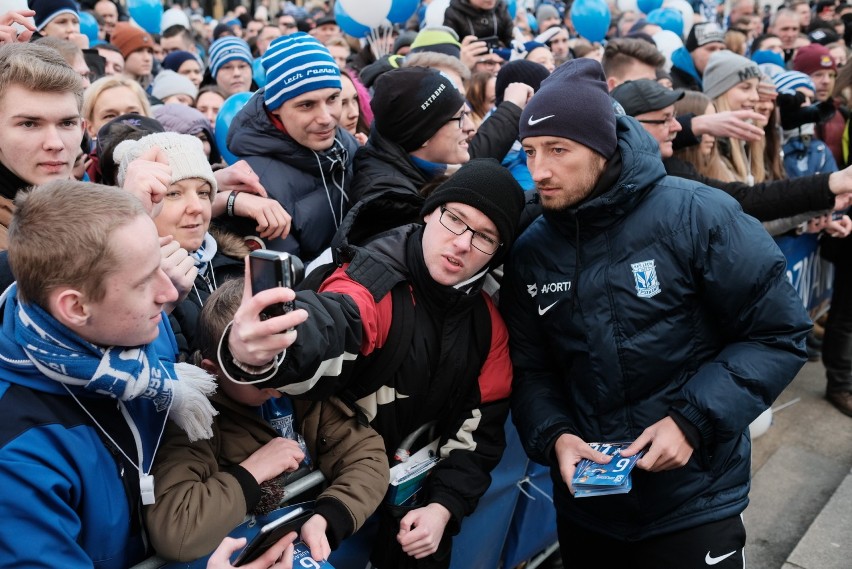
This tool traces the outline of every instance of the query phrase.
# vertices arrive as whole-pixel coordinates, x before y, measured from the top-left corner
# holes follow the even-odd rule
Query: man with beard
[[[560,544],[564,562],[605,551],[612,566],[699,568],[711,564],[723,568],[744,568],[745,530],[740,515],[748,503],[750,471],[749,424],[772,403],[805,362],[804,339],[811,325],[800,300],[785,277],[785,259],[761,225],[724,193],[690,181],[666,176],[657,143],[634,118],[615,115],[600,64],[582,59],[567,62],[543,83],[521,115],[520,136],[544,211],[517,240],[507,263],[500,301],[510,333],[510,348],[514,369],[512,416],[529,457],[551,467]],[[599,498],[576,498],[572,479],[580,459],[606,464],[611,458],[591,448],[590,443],[630,442],[622,457],[644,453],[635,465],[630,493]]]

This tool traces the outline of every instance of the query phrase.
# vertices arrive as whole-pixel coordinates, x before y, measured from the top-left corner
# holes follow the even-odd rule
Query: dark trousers
[[[565,567],[653,569],[744,569],[746,533],[741,517],[737,515],[729,518],[673,533],[636,542],[622,541],[589,531],[558,516],[557,527],[561,556]]]
[[[822,359],[826,369],[827,383],[827,393],[847,391],[852,392],[852,259],[840,258],[835,261],[835,274],[831,304],[826,324],[822,348]]]

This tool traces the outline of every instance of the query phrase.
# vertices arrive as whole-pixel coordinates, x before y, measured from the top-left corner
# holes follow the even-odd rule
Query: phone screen
[[[294,531],[298,532],[307,520],[313,515],[313,511],[299,507],[279,518],[262,527],[260,531],[243,550],[234,562],[235,567],[243,565],[255,560],[287,534]]]

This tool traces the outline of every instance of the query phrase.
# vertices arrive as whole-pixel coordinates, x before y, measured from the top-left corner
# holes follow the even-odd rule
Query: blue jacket
[[[685,47],[681,47],[674,51],[671,58],[672,62],[672,67],[670,71],[674,88],[681,88],[689,90],[702,91],[703,84],[702,79],[695,67],[691,54],[687,51]]]
[[[315,152],[300,144],[277,127],[270,118],[263,103],[263,90],[259,90],[233,120],[227,136],[227,145],[231,152],[249,163],[270,197],[276,199],[292,217],[292,225],[287,239],[276,239],[265,244],[267,248],[287,252],[298,256],[306,263],[318,256],[329,244],[334,233],[352,204],[348,192],[352,177],[352,160],[359,143],[348,132],[338,127],[333,147],[321,152]],[[255,234],[255,220],[246,220],[241,227],[229,226],[241,235]]]
[[[740,513],[747,506],[750,474],[749,423],[767,408],[793,378],[805,361],[804,339],[811,324],[799,298],[786,279],[784,257],[760,224],[723,192],[679,178],[667,177],[656,144],[632,117],[617,118],[618,152],[608,165],[612,186],[600,187],[582,203],[560,214],[544,213],[522,234],[510,254],[500,302],[509,328],[514,373],[512,415],[529,456],[551,467],[558,514],[591,530],[625,540],[638,540],[700,525]],[[633,490],[625,495],[573,500],[561,478],[552,449],[558,435],[569,432],[588,442],[631,441],[668,414],[681,421],[700,443],[685,467],[658,473],[633,470]]]
[[[0,334],[0,457],[0,508],[5,519],[0,525],[0,565],[34,568],[78,568],[121,569],[139,562],[147,556],[142,533],[138,473],[105,439],[87,414],[62,385],[41,375],[28,360],[13,337],[10,324],[17,299],[7,294]],[[78,399],[135,462],[139,464],[138,444],[142,450],[144,470],[149,471],[157,439],[166,419],[165,413],[156,413],[150,400],[137,400],[119,404],[113,399],[96,395],[71,387]],[[164,347],[175,345],[167,326],[161,324],[161,342]]]
[[[786,173],[789,178],[836,172],[838,168],[834,158],[825,143],[812,136],[808,141],[799,135],[788,140],[783,146],[784,156],[783,160]]]

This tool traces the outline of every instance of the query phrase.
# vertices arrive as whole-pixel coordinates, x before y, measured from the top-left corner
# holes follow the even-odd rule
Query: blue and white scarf
[[[199,275],[205,275],[210,263],[216,254],[218,249],[218,245],[214,237],[208,232],[207,232],[200,247],[195,251],[191,253],[191,255],[198,270]]]
[[[84,340],[72,332],[37,305],[18,302],[14,324],[14,337],[28,358],[43,375],[68,386],[80,386],[89,391],[126,401],[140,397],[150,399],[158,412],[167,411],[169,418],[184,430],[191,441],[212,438],[212,417],[217,413],[208,400],[216,386],[214,378],[201,369],[186,363],[161,362],[152,344],[130,348],[115,347],[103,348]]]

